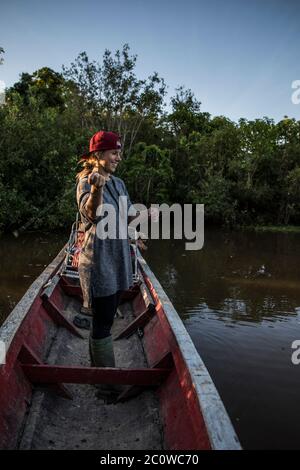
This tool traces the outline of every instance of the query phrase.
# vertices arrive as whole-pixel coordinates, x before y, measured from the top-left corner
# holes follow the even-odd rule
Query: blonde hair
[[[83,168],[80,172],[78,172],[76,176],[76,180],[77,182],[82,178],[92,173],[95,168],[98,168],[99,164],[99,160],[102,156],[104,152],[103,150],[101,151],[96,151],[91,154],[90,154],[88,158],[84,158],[80,160],[79,164],[82,164]]]

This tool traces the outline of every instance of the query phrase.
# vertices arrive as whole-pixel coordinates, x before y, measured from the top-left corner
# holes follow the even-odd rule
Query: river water
[[[245,232],[237,233],[206,229],[204,248],[199,251],[186,251],[183,241],[163,240],[149,242],[145,257],[179,313],[214,381],[227,409],[244,448],[271,449],[300,448],[300,366],[292,363],[292,342],[300,339],[300,234],[266,233]],[[0,321],[4,319],[31,283],[57,253],[68,236],[63,234],[32,234],[26,233],[17,238],[4,237],[0,247],[2,266],[1,272]]]

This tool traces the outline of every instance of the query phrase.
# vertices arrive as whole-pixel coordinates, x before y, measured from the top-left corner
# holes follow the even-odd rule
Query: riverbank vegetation
[[[22,73],[19,81],[6,91],[5,103],[0,108],[0,231],[12,231],[22,226],[37,229],[52,229],[69,226],[76,212],[75,199],[75,175],[78,170],[79,156],[86,151],[89,138],[99,129],[114,130],[122,135],[124,146],[124,157],[118,173],[125,181],[133,201],[147,203],[204,203],[207,222],[232,227],[250,225],[300,225],[300,121],[286,117],[277,123],[268,117],[252,120],[241,119],[236,123],[223,116],[212,117],[208,112],[203,112],[200,104],[191,90],[181,87],[167,100],[167,83],[155,72],[145,80],[136,76],[137,57],[132,54],[127,44],[114,53],[106,50],[100,62],[91,61],[84,51],[59,73],[45,66],[32,74]]]

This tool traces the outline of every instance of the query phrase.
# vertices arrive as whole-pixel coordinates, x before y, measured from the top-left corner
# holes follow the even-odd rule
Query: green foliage
[[[5,201],[1,211],[1,224],[3,228],[14,228],[31,220],[31,228],[45,228],[56,225],[52,222],[57,212],[57,207],[64,191],[69,176],[72,175],[73,183],[76,170],[77,138],[76,128],[69,127],[73,117],[68,112],[62,113],[56,108],[51,107],[40,109],[40,102],[31,96],[29,103],[25,106],[20,96],[15,92],[14,99],[7,105],[2,108],[0,114],[0,139],[1,143],[0,164],[0,193],[1,201]]]
[[[38,70],[31,75],[27,73],[22,73],[19,81],[12,87],[10,89],[7,95],[7,100],[13,102],[14,98],[18,99],[20,97],[24,105],[28,105],[33,101],[38,104],[41,109],[45,107],[56,107],[63,108],[65,104],[65,96],[67,89],[68,83],[63,79],[62,75],[45,66],[44,68]]]
[[[122,172],[126,181],[127,187],[133,201],[146,204],[157,203],[170,202],[170,197],[173,178],[173,174],[170,159],[170,154],[169,150],[164,150],[155,145],[148,145],[145,143],[139,143],[134,147],[133,151],[123,164]]]
[[[220,174],[214,174],[212,175],[208,175],[204,181],[200,191],[192,198],[191,202],[196,203],[200,201],[205,205],[205,214],[206,220],[210,220],[215,223],[224,224],[231,226],[236,222],[236,209],[237,201],[232,200],[230,188],[227,180]]]
[[[190,90],[180,86],[170,100],[170,112],[165,111],[166,83],[155,72],[146,79],[139,79],[136,75],[137,56],[131,55],[129,46],[125,44],[121,50],[113,54],[106,49],[101,62],[91,61],[83,51],[69,67],[64,67],[62,74],[45,67],[31,74],[23,73],[17,83],[6,92],[6,102],[0,109],[0,231],[12,230],[21,226],[33,228],[62,228],[71,225],[76,212],[75,193],[75,176],[78,170],[78,157],[87,149],[90,136],[100,129],[117,131],[122,135],[125,155],[118,174],[125,180],[132,201],[146,203],[205,203],[206,221],[229,225],[257,225],[300,224],[300,122],[286,117],[276,125],[272,119],[266,118],[249,121],[242,118],[237,124],[222,116],[212,117],[201,109],[201,104]],[[4,51],[0,47],[0,61]]]
[[[145,122],[150,126],[156,125],[162,113],[166,91],[165,81],[155,72],[146,79],[142,80],[137,78],[135,70],[137,55],[130,55],[130,47],[126,43],[121,51],[117,50],[114,55],[109,50],[105,50],[101,64],[95,61],[90,61],[85,51],[80,53],[70,67],[63,67],[64,77],[75,84],[77,90],[84,103],[83,108],[85,116],[89,116],[87,123],[91,127],[114,131],[122,135],[125,156],[131,153],[132,147],[136,141],[141,140],[141,127]]]
[[[182,86],[175,90],[176,92],[175,96],[171,98],[172,111],[167,118],[167,120],[170,125],[171,129],[176,136],[188,136],[191,132],[196,131],[201,133],[206,130],[209,120],[210,114],[200,112],[201,103],[195,99],[194,95],[190,89],[186,89]]]

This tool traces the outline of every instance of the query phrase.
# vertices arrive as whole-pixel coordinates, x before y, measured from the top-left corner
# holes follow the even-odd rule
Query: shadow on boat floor
[[[35,390],[32,401],[22,434],[19,440],[19,449],[61,449],[132,450],[136,449],[149,450],[158,450],[163,448],[162,430],[159,415],[158,400],[153,390],[147,390],[126,402],[114,404],[107,404],[102,400],[96,397],[96,387],[91,385],[68,384],[67,388],[73,394],[73,400],[65,399],[47,390]],[[89,366],[88,341],[89,331],[82,330],[85,340],[76,337],[64,329],[59,328],[47,359],[48,364]],[[116,359],[117,367],[147,367],[141,343],[136,334],[127,339],[118,340],[114,343]],[[124,328],[133,318],[130,304],[123,304],[122,308],[123,318],[117,318],[114,323],[113,332],[114,336]],[[79,309],[79,304],[73,299],[69,299],[65,312],[71,319]]]

